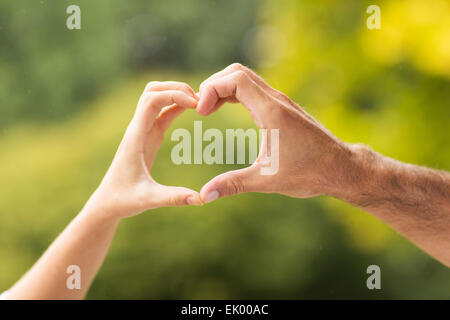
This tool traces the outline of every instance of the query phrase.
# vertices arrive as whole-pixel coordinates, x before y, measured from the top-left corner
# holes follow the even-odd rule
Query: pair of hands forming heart
[[[234,64],[210,77],[202,84],[198,96],[187,84],[174,82],[153,82],[148,84],[138,103],[137,109],[113,161],[102,182],[82,211],[72,222],[28,273],[8,292],[8,299],[79,299],[85,295],[106,254],[120,220],[149,209],[165,206],[200,205],[218,198],[245,192],[277,193],[302,198],[325,194],[330,195],[365,209],[381,219],[448,266],[450,266],[450,205],[449,196],[450,176],[446,173],[408,165],[382,156],[361,145],[347,145],[335,137],[286,96],[271,87],[252,71],[238,64]],[[271,150],[270,141],[263,145],[258,158],[250,167],[221,174],[205,184],[199,193],[186,188],[160,185],[151,177],[150,172],[157,151],[163,139],[163,135],[173,119],[187,108],[196,109],[199,114],[208,116],[226,102],[241,102],[249,111],[256,124],[262,129],[278,129],[278,169],[274,174],[264,175],[261,169],[265,164],[265,150]],[[75,274],[67,278],[68,266],[84,270],[77,291],[67,285]]]
[[[350,159],[350,148],[331,134],[302,109],[285,95],[272,88],[254,72],[239,64],[234,64],[213,75],[202,83],[198,95],[188,84],[177,82],[149,82],[139,100],[135,114],[128,128],[112,163],[101,184],[88,203],[116,217],[122,218],[135,215],[146,210],[166,206],[200,205],[224,196],[228,196],[244,192],[279,193],[300,198],[310,197],[323,194],[331,194],[339,179],[339,168],[336,164],[337,160]],[[162,185],[155,181],[150,173],[157,151],[162,143],[164,132],[173,120],[187,108],[196,109],[199,114],[206,116],[220,108],[226,102],[240,102],[247,108],[258,127],[262,129],[279,129],[279,168],[275,175],[261,175],[261,165],[262,151],[255,163],[246,168],[227,172],[215,177],[204,186],[199,193],[188,188]]]
[[[72,222],[34,266],[8,293],[8,299],[83,298],[104,258],[120,220],[149,209],[165,206],[200,205],[218,198],[246,192],[278,193],[299,198],[321,195],[330,195],[371,212],[446,265],[450,267],[450,205],[449,196],[450,176],[446,173],[405,164],[382,156],[361,145],[349,145],[341,142],[286,96],[268,85],[252,71],[238,64],[234,64],[206,79],[201,86],[198,95],[186,84],[174,82],[153,82],[148,84],[138,103],[137,109],[113,161],[103,180],[82,211]],[[150,173],[156,153],[163,139],[163,135],[173,119],[187,108],[196,109],[199,114],[208,116],[226,102],[241,102],[249,111],[256,124],[262,129],[278,129],[278,169],[274,174],[264,175],[261,169],[265,164],[265,150],[271,150],[270,141],[261,149],[259,157],[250,167],[224,173],[212,179],[198,192],[186,188],[161,185],[152,178]],[[68,289],[67,265],[83,270],[78,290]]]

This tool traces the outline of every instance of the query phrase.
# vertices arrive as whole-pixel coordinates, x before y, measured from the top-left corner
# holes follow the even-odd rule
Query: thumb
[[[200,191],[200,195],[202,202],[207,203],[222,197],[234,195],[247,192],[257,191],[256,174],[256,166],[251,166],[246,168],[223,173],[215,177],[204,185]]]
[[[196,205],[201,205],[202,203],[199,194],[195,191],[188,188],[183,187],[169,186],[159,185],[157,189],[152,191],[152,205],[154,208],[161,207],[175,206]]]

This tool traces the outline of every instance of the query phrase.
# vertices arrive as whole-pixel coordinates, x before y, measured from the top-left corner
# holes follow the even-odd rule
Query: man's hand
[[[240,102],[247,108],[258,127],[262,129],[279,129],[279,170],[273,175],[261,175],[262,159],[266,158],[262,148],[256,162],[247,168],[224,173],[214,178],[203,187],[200,194],[203,201],[208,202],[220,197],[246,192],[279,193],[298,198],[303,198],[321,195],[329,195],[345,201],[373,214],[401,233],[417,245],[450,267],[450,173],[405,164],[383,156],[360,144],[350,145],[339,140],[289,98],[271,87],[252,71],[239,64],[234,64],[219,72],[202,83],[199,94],[200,98],[197,108],[198,113],[205,116],[215,111],[225,102]]]
[[[201,204],[199,194],[195,191],[183,187],[165,186],[158,183],[151,177],[150,172],[154,159],[163,139],[164,133],[172,121],[177,116],[187,108],[195,108],[197,104],[197,97],[195,93],[187,84],[176,82],[150,82],[146,87],[138,103],[135,115],[128,127],[114,159],[100,186],[89,201],[87,206],[103,208],[102,212],[108,212],[111,216],[121,218],[135,215],[146,210],[166,206],[177,206],[197,204]]]
[[[227,172],[214,178],[203,187],[200,193],[203,201],[213,200],[217,195],[221,197],[247,192],[279,193],[294,197],[305,198],[330,193],[333,187],[337,187],[341,179],[339,175],[343,166],[351,166],[352,158],[351,148],[339,140],[284,94],[272,88],[261,78],[251,70],[239,64],[233,64],[224,70],[213,75],[202,83],[199,94],[200,98],[197,108],[198,113],[206,116],[217,110],[225,102],[240,102],[247,108],[258,127],[262,129],[268,129],[267,137],[270,137],[270,130],[279,129],[279,167],[277,173],[270,175],[262,175],[261,170],[266,154],[261,150],[255,163],[248,168]],[[272,142],[268,140],[268,145],[265,149],[270,151]]]

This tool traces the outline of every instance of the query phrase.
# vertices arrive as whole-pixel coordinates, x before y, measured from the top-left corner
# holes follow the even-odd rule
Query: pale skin
[[[269,86],[264,80],[251,70],[239,64],[233,64],[204,81],[200,87],[197,113],[206,116],[217,110],[224,102],[240,102],[248,109],[257,126],[262,129],[279,129],[279,171],[272,175],[261,175],[262,151],[254,164],[247,168],[221,174],[204,185],[200,192],[203,201],[208,202],[220,197],[229,196],[245,192],[278,193],[297,198],[308,198],[321,195],[327,195],[343,200],[372,214],[389,225],[446,266],[450,266],[450,173],[402,163],[383,156],[360,144],[353,145],[342,142],[285,95]]]
[[[170,82],[151,82],[147,86],[138,103],[135,115],[127,129],[119,148],[109,169],[100,185],[82,210],[47,250],[37,262],[8,292],[7,299],[83,299],[105,257],[120,221],[124,218],[136,215],[146,210],[167,206],[177,206],[202,204],[198,192],[182,187],[165,186],[158,183],[151,177],[150,172],[157,151],[163,139],[163,135],[173,119],[186,109],[196,107],[198,98],[190,87],[184,83]],[[69,290],[65,283],[70,275],[66,271],[70,265],[78,265],[81,271],[81,288]]]
[[[199,205],[224,197],[246,192],[278,193],[297,198],[308,198],[321,195],[332,196],[361,208],[382,220],[432,256],[450,267],[450,173],[402,163],[383,156],[360,144],[353,145],[342,142],[285,95],[269,86],[264,80],[251,70],[239,64],[233,64],[204,81],[197,95],[187,84],[175,82],[152,82],[148,84],[138,103],[135,115],[130,124],[108,172],[98,188],[78,215],[37,262],[9,291],[7,299],[82,299],[103,262],[120,221],[150,209],[167,206]],[[239,102],[246,106],[259,129],[279,129],[279,169],[272,175],[261,175],[265,153],[261,151],[256,161],[250,167],[221,174],[205,184],[199,193],[186,188],[159,185],[150,175],[151,168],[165,131],[173,119],[186,109],[195,107],[199,114],[207,116],[222,106],[226,102]],[[65,272],[70,265],[79,265],[81,272],[81,289],[69,290],[65,284],[69,275]]]

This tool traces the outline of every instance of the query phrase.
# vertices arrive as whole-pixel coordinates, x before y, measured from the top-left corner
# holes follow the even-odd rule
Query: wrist
[[[374,187],[383,175],[383,163],[382,156],[362,144],[346,144],[336,153],[333,160],[334,164],[332,172],[333,176],[330,180],[329,188],[326,193],[330,196],[337,198],[350,203],[356,204],[364,202],[364,197],[369,196]]]
[[[109,201],[102,196],[100,191],[97,189],[92,195],[87,202],[80,213],[80,215],[87,216],[101,223],[105,223],[109,222],[114,223],[118,223],[124,218],[117,210]]]

